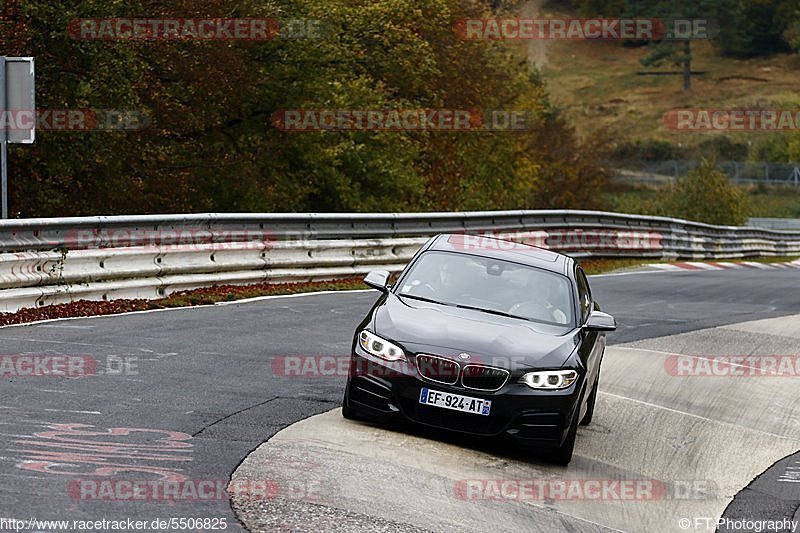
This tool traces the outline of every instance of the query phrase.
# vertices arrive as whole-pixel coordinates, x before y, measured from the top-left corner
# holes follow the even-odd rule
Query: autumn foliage
[[[144,129],[84,131],[38,131],[35,146],[11,146],[9,167],[12,216],[23,217],[182,212],[387,211],[598,207],[603,174],[596,160],[600,145],[579,142],[559,111],[550,104],[544,84],[515,44],[460,40],[454,29],[459,19],[493,16],[489,3],[454,0],[297,0],[293,1],[231,0],[88,0],[78,3],[38,0],[31,2],[7,2],[3,8],[0,41],[4,55],[35,55],[37,72],[37,106],[41,109],[87,109],[133,111],[147,115],[150,124]],[[464,109],[520,111],[529,118],[523,131],[282,131],[270,122],[274,112],[281,109]],[[320,35],[262,41],[198,40],[83,40],[69,34],[78,18],[267,18],[279,21],[321,21]]]

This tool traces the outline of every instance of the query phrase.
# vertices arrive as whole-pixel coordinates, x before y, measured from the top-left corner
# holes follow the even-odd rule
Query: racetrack
[[[775,461],[800,448],[798,378],[678,378],[664,371],[669,354],[712,355],[797,355],[797,320],[757,323],[752,321],[800,314],[800,299],[792,289],[800,284],[800,270],[640,273],[592,278],[593,291],[605,310],[615,315],[621,328],[610,336],[596,423],[580,432],[576,460],[566,471],[529,457],[492,455],[500,451],[482,444],[408,436],[342,420],[335,411],[301,423],[275,439],[279,446],[309,431],[339,471],[337,487],[353,491],[317,510],[324,529],[326,516],[342,524],[341,510],[352,511],[352,525],[383,524],[386,529],[443,528],[453,524],[452,516],[467,511],[478,518],[507,517],[507,527],[535,523],[573,531],[608,528],[644,531],[678,518],[675,507],[691,516],[722,512],[735,494]],[[2,380],[0,406],[3,412],[0,516],[45,519],[226,517],[229,531],[239,527],[226,499],[175,502],[157,498],[132,501],[95,501],[75,490],[75,480],[122,479],[226,480],[249,451],[291,424],[339,406],[344,377],[282,377],[274,372],[275,357],[297,355],[347,355],[353,330],[376,296],[367,292],[277,298],[219,306],[55,322],[0,329],[4,355],[59,354],[88,357],[97,363],[97,371],[77,377],[22,377]],[[634,477],[665,482],[712,481],[710,497],[681,501],[682,508],[671,500],[612,502],[486,502],[454,498],[452,480],[509,477],[553,476],[591,478]],[[276,463],[286,468],[267,472],[283,493],[308,491],[316,460],[286,461],[290,446]],[[382,471],[380,486],[418,492],[388,507],[364,505],[364,496],[376,496],[369,479]],[[254,500],[244,517],[273,516],[280,500]],[[410,453],[411,470],[402,478],[392,460],[399,447]],[[429,496],[424,479],[445,480],[443,502]],[[414,498],[428,504],[425,521],[405,512]],[[341,462],[342,450],[365,438],[355,461]],[[317,492],[329,495],[334,485],[322,483]],[[289,517],[277,523],[292,524],[292,508],[284,508]],[[708,329],[748,322],[737,328]],[[271,522],[252,518],[265,527]]]

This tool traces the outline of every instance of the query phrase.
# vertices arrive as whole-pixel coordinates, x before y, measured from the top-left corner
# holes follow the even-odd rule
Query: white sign
[[[4,62],[5,96],[4,117],[35,116],[34,57],[5,57]],[[12,126],[8,120],[4,120],[3,125],[8,143],[32,144],[35,139],[35,121],[26,121],[26,127],[22,128],[15,124]]]
[[[7,144],[12,143],[32,144],[35,139],[35,120],[28,120],[28,124],[25,128],[11,127],[8,118],[15,115],[22,116],[35,117],[34,57],[4,57],[0,56],[0,109],[3,119],[0,125],[0,192],[2,207],[2,219],[8,218],[8,203]]]

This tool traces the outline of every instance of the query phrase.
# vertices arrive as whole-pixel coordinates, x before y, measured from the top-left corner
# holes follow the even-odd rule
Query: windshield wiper
[[[452,306],[453,304],[442,302],[421,296],[405,294],[399,294],[400,297],[413,299],[427,302],[442,305]]]
[[[515,315],[501,311],[487,309],[471,306],[460,304],[455,304],[455,307],[463,309],[473,310],[477,311],[505,317],[525,320],[530,322],[530,319],[521,316]]]
[[[424,297],[415,295],[399,295],[403,297],[428,302],[436,304],[477,311],[500,316],[530,321],[530,319],[521,316],[515,315],[501,311],[494,310],[461,304],[457,304],[438,301]]]

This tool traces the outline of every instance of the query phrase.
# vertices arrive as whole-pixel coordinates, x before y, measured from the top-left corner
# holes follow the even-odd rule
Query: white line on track
[[[102,412],[94,411],[68,410],[53,409],[43,408],[38,408],[27,406],[24,407],[0,406],[0,409],[11,410],[19,410],[23,409],[27,411],[32,409],[37,410],[49,412],[58,412],[78,414],[89,414],[102,415]]]
[[[786,436],[738,425],[720,421],[694,414],[655,404],[628,397],[606,392],[601,389],[597,393],[604,395],[646,406],[652,408],[701,420],[714,424],[729,427],[740,429],[747,429],[747,430],[782,439],[786,439]]]

